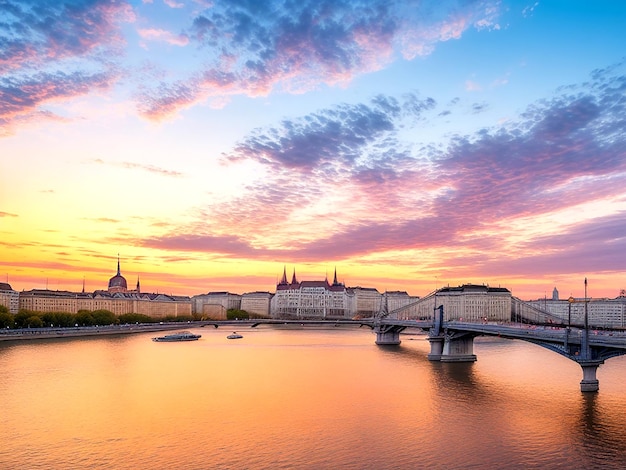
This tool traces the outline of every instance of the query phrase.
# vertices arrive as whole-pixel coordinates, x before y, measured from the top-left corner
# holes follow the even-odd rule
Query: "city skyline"
[[[319,279],[336,268],[341,282],[422,296],[442,286],[470,283],[503,286],[523,300],[544,297],[556,286],[563,297],[583,297],[583,278],[589,279],[589,296],[615,298],[626,285],[626,64],[624,53],[626,5],[620,2],[434,1],[249,2],[245,1],[106,0],[63,2],[10,0],[0,7],[0,230],[0,271],[16,291],[43,288],[72,290],[83,285],[105,287],[119,252],[129,283],[138,275],[146,289],[188,296],[211,291],[271,291],[287,266],[304,279]]]

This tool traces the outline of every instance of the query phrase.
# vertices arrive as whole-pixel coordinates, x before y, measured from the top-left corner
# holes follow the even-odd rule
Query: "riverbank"
[[[147,324],[134,324],[98,326],[66,328],[33,328],[0,330],[0,341],[16,341],[46,339],[80,337],[110,335],[118,335],[138,333],[167,331],[185,329],[196,327],[204,326],[203,322],[169,322],[171,323]]]

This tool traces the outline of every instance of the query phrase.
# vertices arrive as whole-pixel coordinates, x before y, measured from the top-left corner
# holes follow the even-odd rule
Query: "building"
[[[329,282],[327,277],[322,281],[298,281],[294,269],[292,279],[288,282],[285,267],[281,279],[276,288],[276,293],[271,300],[270,313],[272,317],[283,318],[309,318],[313,319],[324,318],[370,318],[381,311],[383,295],[376,288],[360,287],[347,287],[342,283],[338,282],[336,268],[334,272],[333,283]],[[386,293],[388,312],[416,302],[420,298],[409,296],[405,291],[391,291]]]
[[[415,302],[407,303],[406,307],[401,307],[394,312],[389,309],[393,317],[400,319],[418,320],[432,318],[436,307],[443,306],[444,321],[465,321],[469,322],[486,321],[508,322],[512,319],[513,305],[511,292],[505,288],[494,288],[484,285],[466,284],[458,287],[445,287],[438,290],[434,293]]]
[[[418,296],[411,296],[405,291],[386,291],[385,293],[387,297],[387,308],[390,313],[399,309],[415,303],[419,301],[420,297]]]
[[[242,295],[225,292],[210,292],[206,294],[197,295],[192,297],[192,313],[201,317],[216,320],[226,319],[228,310],[241,310]]]
[[[353,318],[369,318],[373,316],[381,310],[382,294],[375,288],[368,288],[357,286],[349,289],[349,300],[351,316]]]
[[[285,269],[281,280],[277,285],[275,294],[271,301],[271,316],[281,318],[315,319],[324,318],[348,318],[352,317],[349,298],[350,294],[342,283],[337,282],[337,274],[335,269],[333,284],[329,283],[327,278],[323,281],[297,281],[296,274],[294,269],[291,282],[288,283]]]
[[[136,289],[131,291],[128,290],[127,286],[127,282],[125,278],[121,275],[120,264],[119,256],[118,255],[117,269],[117,273],[109,280],[107,292],[112,294],[119,293],[129,293],[127,292],[136,293],[140,293],[140,286],[139,277],[137,280]],[[84,286],[83,289],[84,292]]]
[[[252,317],[261,317],[266,318],[270,316],[270,310],[273,294],[266,292],[253,292],[249,293],[244,293],[241,297],[241,309],[247,312]]]
[[[564,323],[571,322],[572,325],[584,325],[585,307],[586,306],[589,325],[598,327],[617,328],[626,328],[626,292],[622,289],[619,296],[613,299],[605,298],[588,298],[586,303],[584,298],[578,298],[570,297],[567,299],[559,299],[558,295],[551,298],[546,298],[527,301],[527,303],[538,309],[548,312],[556,316]]]
[[[19,309],[19,293],[13,290],[10,284],[6,283],[0,283],[0,305],[4,306],[8,309],[9,313],[14,314],[18,313]]]
[[[119,258],[118,257],[117,272],[109,281],[107,290],[97,290],[92,293],[81,292],[55,291],[44,289],[35,289],[19,293],[19,309],[23,309],[38,312],[64,312],[74,314],[81,310],[93,311],[98,310],[107,310],[117,315],[136,313],[156,318],[191,316],[192,312],[190,297],[150,293],[140,293],[139,279],[135,290],[127,290],[127,280],[121,275]]]

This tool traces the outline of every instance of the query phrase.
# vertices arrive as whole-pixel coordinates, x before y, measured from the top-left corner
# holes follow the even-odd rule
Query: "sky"
[[[273,291],[284,270],[302,280],[332,279],[334,272],[345,285],[404,291],[420,297],[442,286],[475,283],[509,288],[520,299],[551,297],[554,286],[562,298],[584,296],[584,278],[588,278],[588,296],[616,298],[626,286],[626,33],[626,1],[362,0],[141,0],[0,0],[0,279],[19,291],[40,288],[72,291],[105,289],[119,262],[130,288],[140,279],[143,291],[188,295],[217,291]]]

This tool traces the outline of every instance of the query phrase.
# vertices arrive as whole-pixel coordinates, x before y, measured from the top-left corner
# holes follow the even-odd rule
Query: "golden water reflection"
[[[481,338],[474,343],[478,361],[470,365],[428,362],[429,345],[423,336],[405,336],[400,347],[378,347],[370,331],[338,328],[325,330],[285,330],[266,328],[242,331],[243,340],[226,340],[226,330],[198,329],[202,339],[191,343],[153,343],[148,335],[49,341],[0,346],[0,400],[3,410],[0,432],[7,437],[0,451],[0,468],[62,468],[190,468],[375,468],[566,468],[622,468],[626,463],[625,359],[612,359],[599,369],[600,393],[590,395],[579,392],[580,369],[575,363],[536,346],[520,342]]]

